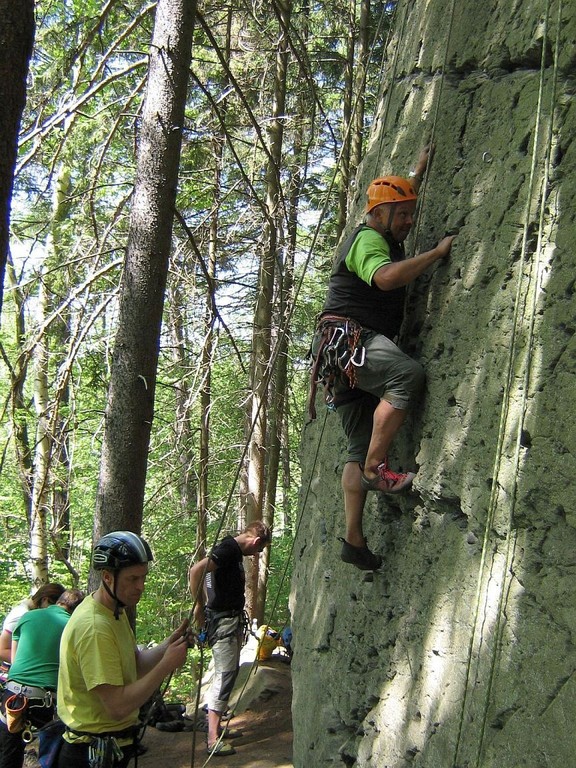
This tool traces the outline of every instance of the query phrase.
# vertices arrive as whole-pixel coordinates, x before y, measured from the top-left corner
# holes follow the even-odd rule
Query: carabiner
[[[362,345],[362,347],[356,347],[350,361],[351,364],[358,368],[363,366],[365,361],[365,349]],[[358,352],[360,352],[360,360],[356,359]]]
[[[337,364],[340,369],[344,371],[350,363],[351,359],[350,350],[346,349],[343,353],[337,360]]]

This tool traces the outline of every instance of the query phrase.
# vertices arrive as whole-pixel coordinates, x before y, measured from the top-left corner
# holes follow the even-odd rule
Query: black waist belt
[[[66,730],[74,735],[79,736],[97,738],[103,738],[112,737],[116,739],[121,739],[134,738],[137,734],[139,730],[139,726],[135,725],[118,731],[92,732],[83,731],[72,728],[66,724]]]
[[[234,610],[214,611],[213,609],[207,608],[205,611],[207,618],[213,620],[218,620],[222,618],[227,618],[238,617],[243,615],[243,610],[238,609]]]

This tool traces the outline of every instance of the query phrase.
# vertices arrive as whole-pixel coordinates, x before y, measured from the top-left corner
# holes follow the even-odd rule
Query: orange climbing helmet
[[[417,194],[412,184],[409,180],[402,177],[394,176],[386,176],[380,178],[374,179],[370,184],[367,190],[367,194],[368,200],[365,212],[368,213],[377,206],[382,204],[404,202],[417,199]]]

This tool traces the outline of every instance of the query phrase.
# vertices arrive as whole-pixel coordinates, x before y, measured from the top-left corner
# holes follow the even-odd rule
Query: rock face
[[[420,198],[420,215],[408,251],[426,250],[451,228],[459,231],[451,257],[411,286],[401,345],[427,368],[427,392],[396,441],[390,464],[418,470],[413,492],[401,498],[369,495],[364,522],[371,548],[384,555],[385,567],[370,580],[340,559],[338,538],[344,531],[340,478],[344,457],[344,440],[337,417],[318,404],[318,420],[303,429],[302,454],[304,470],[292,592],[294,643],[294,765],[299,768],[341,765],[369,768],[566,768],[576,765],[576,483],[576,271],[575,267],[576,213],[576,5],[555,1],[399,0],[380,109],[361,174],[351,227],[361,218],[366,186],[372,177],[391,172],[406,174],[430,136],[438,147]]]

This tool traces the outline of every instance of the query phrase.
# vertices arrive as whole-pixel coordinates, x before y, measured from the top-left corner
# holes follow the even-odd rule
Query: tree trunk
[[[33,583],[40,584],[48,580],[48,553],[49,529],[54,534],[59,533],[61,525],[67,530],[69,471],[67,430],[60,417],[61,407],[68,403],[68,382],[70,366],[64,365],[69,339],[69,305],[54,312],[55,298],[69,291],[68,270],[59,268],[64,261],[64,250],[61,225],[65,222],[69,209],[70,175],[63,166],[59,172],[55,189],[49,233],[45,245],[46,256],[39,282],[38,313],[38,328],[42,329],[33,350],[34,366],[33,392],[36,415],[36,437],[34,454],[29,528],[31,572]],[[52,393],[50,382],[51,370],[64,370],[62,379]],[[66,542],[58,547],[60,559],[67,560],[68,542],[66,537]]]
[[[148,453],[153,416],[159,343],[170,249],[193,30],[196,3],[185,0],[159,0],[150,52],[149,76],[143,112],[134,195],[124,272],[120,291],[118,328],[113,355],[111,376],[106,413],[94,532],[95,540],[111,529],[141,530]]]
[[[210,497],[209,490],[210,428],[210,419],[212,404],[212,382],[211,369],[215,343],[214,326],[216,319],[215,297],[219,223],[219,206],[221,198],[221,188],[222,166],[225,143],[225,135],[216,135],[212,142],[215,160],[214,169],[214,203],[209,226],[208,261],[205,277],[206,281],[206,300],[204,326],[204,340],[201,358],[201,366],[202,386],[200,396],[201,413],[200,436],[198,498],[198,520],[196,553],[199,560],[206,555],[207,526],[209,518]],[[231,39],[232,9],[229,7],[227,14],[225,49],[225,60],[229,65],[231,52]],[[220,118],[224,132],[227,108],[225,102],[221,106]],[[228,67],[226,67],[222,87],[224,91],[229,84]]]
[[[0,112],[0,314],[2,307],[2,298],[5,272],[9,247],[10,213],[14,170],[16,161],[20,123],[26,99],[26,81],[35,34],[34,5],[33,0],[0,0],[0,71],[1,95],[2,108]]]
[[[349,169],[350,179],[354,178],[362,158],[363,150],[365,102],[366,78],[370,43],[369,39],[370,27],[370,0],[360,0],[360,13],[358,27],[358,39],[356,61],[354,76],[354,102],[351,120],[350,139],[350,162]],[[352,197],[348,189],[348,200]]]
[[[201,411],[199,463],[198,504],[196,550],[197,558],[202,559],[206,553],[207,524],[209,517],[210,496],[209,491],[210,427],[210,419],[212,404],[212,381],[211,370],[214,347],[214,333],[215,313],[214,302],[218,225],[218,203],[220,199],[220,180],[223,142],[215,138],[214,143],[216,161],[214,177],[214,204],[210,222],[210,227],[206,281],[206,301],[204,321],[204,338],[201,356],[201,377],[200,406]]]
[[[248,412],[250,418],[248,439],[249,447],[244,485],[243,509],[247,523],[264,516],[266,449],[268,405],[272,355],[271,340],[276,262],[281,245],[278,236],[279,230],[280,170],[283,135],[283,119],[285,108],[288,43],[285,35],[281,34],[278,42],[273,100],[273,116],[268,129],[270,153],[266,171],[267,198],[266,202],[267,218],[259,270],[258,294],[253,327],[251,378],[251,394]],[[246,596],[247,613],[261,622],[263,618],[263,606],[258,604],[259,578],[258,557],[254,557],[247,565]],[[291,1],[281,7],[284,30],[289,27],[291,11]]]
[[[37,586],[47,581],[48,567],[47,534],[47,526],[49,487],[50,450],[49,409],[48,363],[49,358],[47,333],[44,333],[36,345],[34,355],[34,402],[37,420],[34,461],[30,527],[30,558],[32,582]],[[41,281],[38,302],[39,325],[41,325],[47,313],[48,300],[45,281]]]
[[[189,374],[191,363],[187,351],[189,347],[185,324],[185,318],[180,310],[184,303],[184,299],[179,285],[171,284],[169,293],[170,297],[170,309],[169,314],[170,331],[172,338],[172,358],[179,372],[180,379],[176,391],[176,404],[174,418],[175,422],[174,427],[175,438],[174,445],[176,456],[175,460],[179,468],[178,481],[178,501],[181,515],[185,518],[192,519],[194,504],[195,487],[194,476],[194,458],[191,418],[191,404],[193,397],[190,385],[191,378]]]
[[[30,354],[24,351],[25,325],[25,297],[19,285],[12,260],[9,253],[6,272],[8,284],[15,303],[15,347],[19,352],[16,363],[10,370],[11,387],[10,392],[10,417],[14,438],[14,443],[19,476],[28,529],[30,524],[31,514],[33,475],[33,463],[32,450],[30,444],[25,393],[24,390]]]
[[[348,33],[346,40],[346,56],[345,60],[342,128],[342,145],[339,168],[340,172],[338,190],[339,202],[335,235],[336,241],[339,240],[346,224],[348,209],[348,194],[351,176],[350,169],[351,135],[352,112],[353,108],[354,63],[356,36],[356,0],[349,0],[348,18],[346,26]]]
[[[59,309],[54,320],[45,332],[51,342],[55,363],[52,367],[60,372],[50,408],[50,470],[51,514],[52,520],[49,532],[55,542],[58,558],[68,563],[70,547],[70,503],[69,494],[70,480],[69,441],[69,415],[63,418],[62,413],[68,410],[70,402],[69,380],[70,376],[70,349],[70,306],[67,302],[64,307]],[[59,171],[54,198],[50,236],[47,245],[47,258],[53,267],[45,279],[51,295],[51,312],[59,296],[70,294],[74,279],[69,270],[60,267],[66,260],[68,249],[63,227],[70,213],[71,175],[67,165],[63,164]]]

